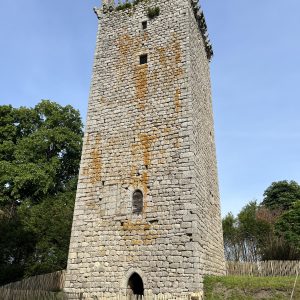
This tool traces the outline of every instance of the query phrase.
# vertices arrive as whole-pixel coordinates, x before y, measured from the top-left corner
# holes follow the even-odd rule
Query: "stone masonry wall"
[[[195,172],[194,177],[196,181],[196,214],[193,219],[195,223],[196,233],[196,239],[200,246],[200,267],[203,274],[225,275],[225,262],[223,240],[218,183],[217,166],[215,145],[211,90],[209,64],[203,38],[199,33],[198,25],[194,16],[193,7],[190,7],[188,15],[190,19],[189,45],[190,55],[190,69],[189,67],[190,88],[192,103],[191,114],[193,133],[193,153]]]
[[[151,0],[141,2],[132,9],[102,13],[101,9],[97,10],[99,21],[97,43],[80,171],[74,215],[65,288],[66,292],[85,292],[89,297],[103,291],[109,296],[126,290],[128,279],[133,272],[137,272],[143,279],[145,290],[160,293],[182,294],[202,291],[202,275],[208,273],[222,273],[224,267],[216,166],[208,64],[202,38],[194,18],[190,0]],[[139,188],[144,194],[143,212],[138,215],[132,213],[132,193]],[[147,7],[160,7],[160,15],[152,19],[147,18]],[[148,63],[140,65],[141,54],[148,54]],[[147,29],[142,29],[142,21],[148,21]]]

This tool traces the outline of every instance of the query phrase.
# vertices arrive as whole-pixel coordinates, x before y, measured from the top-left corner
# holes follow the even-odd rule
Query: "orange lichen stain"
[[[150,153],[151,155],[150,149],[153,142],[155,138],[155,136],[142,133],[142,134],[139,135],[139,138],[143,148],[143,153],[144,165],[149,166],[151,163],[151,158]]]
[[[167,127],[163,129],[164,133],[170,133],[171,132],[171,128]]]
[[[176,64],[179,64],[180,63],[182,59],[181,58],[182,54],[181,56],[181,51],[180,42],[178,40],[176,35],[174,35],[174,40],[172,44],[172,48],[173,52],[175,55],[175,60]]]
[[[143,243],[143,241],[141,240],[132,240],[132,243],[130,244],[135,245],[142,245]]]
[[[133,165],[132,164],[130,173],[131,177],[135,176],[137,172],[137,166],[135,165]]]
[[[144,65],[139,65],[135,67],[134,73],[135,91],[135,97],[138,102],[139,106],[140,109],[144,110],[145,108],[145,101],[144,101],[148,92],[148,85],[147,74],[148,70],[147,68],[147,64],[142,64]]]
[[[112,147],[120,143],[120,140],[114,137],[113,137],[109,139],[108,138],[107,145],[108,147]]]
[[[180,97],[181,93],[179,89],[176,89],[175,95],[174,98],[175,110],[177,114],[179,112],[181,108]]]
[[[166,66],[167,62],[166,55],[166,49],[163,47],[158,47],[157,49],[159,56],[159,61],[161,65]]]
[[[144,243],[144,245],[150,245],[154,244],[154,241],[150,240],[145,240]]]
[[[91,155],[92,157],[92,171],[91,182],[94,183],[98,182],[101,178],[101,168],[102,166],[100,153],[99,149],[94,149],[96,150],[93,150]]]
[[[92,163],[90,167],[90,170],[91,182],[94,184],[99,181],[100,181],[101,177],[101,173],[102,165],[100,147],[100,135],[97,135],[96,138],[94,147],[96,148],[94,149],[93,149],[91,153]]]
[[[130,178],[130,185],[135,186],[133,187],[138,187],[140,184],[140,179],[138,175],[137,174],[137,167],[138,166],[134,165],[132,167],[131,165]]]
[[[133,256],[126,256],[125,260],[126,259],[125,261],[128,262],[132,262],[133,260]]]
[[[125,55],[127,55],[131,47],[132,47],[133,41],[132,37],[131,37],[127,34],[122,34],[118,39],[116,42],[116,44],[119,50],[120,54]]]
[[[174,74],[175,78],[177,78],[181,77],[181,74],[182,76],[184,72],[182,68],[178,67],[174,70]]]
[[[145,195],[146,195],[148,191],[148,187],[149,177],[147,172],[145,170],[142,174],[141,183],[143,187],[143,191]],[[146,209],[147,205],[146,206],[146,201],[144,201],[144,210]]]
[[[142,175],[141,183],[143,188],[144,197],[143,206],[143,213],[145,214],[147,210],[148,204],[147,200],[148,186],[149,177],[147,172],[145,170]]]
[[[149,37],[148,31],[147,33],[146,30],[142,36],[143,41],[148,41]]]
[[[156,231],[150,230],[152,226],[148,223],[141,220],[136,220],[138,221],[132,222],[130,219],[122,224],[122,227],[124,231],[125,235],[123,237],[125,241],[130,241],[131,245],[149,245],[154,243],[154,240],[159,236],[153,232],[155,232]],[[136,237],[138,234],[139,238],[137,239]]]
[[[130,146],[131,152],[131,154],[134,156],[136,156],[138,151],[138,145],[137,144],[133,144]]]
[[[123,223],[122,228],[123,226],[123,230],[128,231],[142,231],[149,230],[151,227],[151,225],[147,223],[143,223],[143,222],[139,220],[135,222],[128,220],[128,221]]]
[[[94,184],[99,181],[100,181],[101,177],[102,162],[101,158],[100,143],[100,134],[97,134],[94,140],[91,136],[87,135],[86,144],[93,150],[87,151],[87,158],[89,162],[88,165],[83,168],[83,175],[88,177],[88,180],[93,184]]]
[[[174,147],[177,148],[179,148],[181,145],[181,143],[180,143],[178,138],[177,138],[174,143]]]

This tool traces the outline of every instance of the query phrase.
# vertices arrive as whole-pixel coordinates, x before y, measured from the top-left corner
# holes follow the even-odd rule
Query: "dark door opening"
[[[133,273],[130,277],[128,281],[128,288],[131,292],[132,294],[137,295],[144,295],[144,287],[142,279],[137,273]]]

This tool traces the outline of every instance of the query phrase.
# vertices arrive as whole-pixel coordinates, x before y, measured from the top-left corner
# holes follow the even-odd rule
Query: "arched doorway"
[[[130,277],[128,281],[128,288],[130,293],[136,295],[144,295],[144,286],[143,281],[139,274],[135,273],[133,273]]]

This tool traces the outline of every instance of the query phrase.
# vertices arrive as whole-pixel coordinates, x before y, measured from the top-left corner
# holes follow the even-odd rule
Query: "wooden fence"
[[[67,295],[59,291],[63,290],[65,278],[65,271],[59,271],[53,273],[35,276],[21,280],[21,281],[11,283],[4,286],[0,287],[0,299],[3,300],[66,300],[70,298],[73,299],[80,299],[80,297],[76,298],[79,295]]]
[[[74,293],[54,292],[31,290],[20,290],[4,289],[0,289],[0,299],[3,300],[83,300],[87,299],[102,300],[108,300],[106,299],[115,300],[203,300],[202,295],[197,295],[193,296],[187,295],[177,295],[179,296],[169,294],[147,295],[143,296],[135,295],[125,295],[121,294],[112,296],[112,295],[108,296],[107,294],[101,293],[96,293],[92,295],[85,295],[85,293]]]
[[[155,295],[151,294],[141,295],[126,295],[122,294],[110,295],[106,293],[100,293],[94,293],[91,295],[86,295],[85,293],[79,294],[76,296],[80,298],[74,298],[69,294],[64,294],[66,295],[68,300],[81,300],[88,299],[103,300],[107,299],[114,300],[203,300],[203,295],[201,294],[190,295],[186,294],[187,295],[181,294],[159,294]]]
[[[300,261],[263,261],[250,263],[248,262],[232,262],[228,261],[226,264],[227,275],[250,276],[296,276],[300,271]]]
[[[3,300],[60,300],[77,299],[81,299],[78,293],[78,295],[74,294],[71,296],[72,295],[67,295],[62,292],[54,292],[39,290],[20,290],[10,289],[0,288],[0,299]]]
[[[109,299],[112,300],[203,300],[203,295],[197,294],[193,295],[195,296],[187,295],[163,294],[159,294],[155,295],[151,294],[141,295],[127,295],[121,294],[113,295],[109,295],[106,293],[94,293],[91,295],[85,295],[85,293],[81,294],[76,296],[80,298],[71,298],[73,297],[69,295],[71,294],[66,294],[68,300],[82,300],[86,299],[105,300]]]
[[[32,290],[51,291],[53,292],[62,290],[64,286],[65,276],[65,272],[64,270],[56,272],[42,275],[35,276],[21,280],[21,281],[11,283],[0,287],[0,289],[4,289],[9,290],[7,289],[18,290]]]

